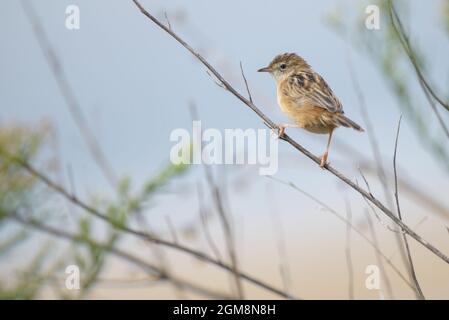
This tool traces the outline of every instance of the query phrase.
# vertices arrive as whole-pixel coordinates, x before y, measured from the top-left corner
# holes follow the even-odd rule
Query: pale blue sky
[[[113,167],[121,175],[131,175],[138,183],[158,170],[168,159],[170,147],[169,134],[175,127],[191,128],[188,101],[196,102],[204,126],[220,128],[263,128],[262,124],[255,114],[213,83],[202,66],[171,38],[142,16],[131,1],[82,0],[62,1],[39,0],[32,1],[48,35],[62,62],[89,122]],[[255,72],[279,53],[293,51],[305,57],[316,70],[322,74],[343,102],[346,113],[355,120],[363,124],[351,82],[347,62],[350,57],[357,73],[387,163],[391,164],[394,135],[400,112],[380,75],[371,62],[323,23],[325,15],[341,4],[348,10],[363,10],[352,1],[263,1],[188,1],[142,1],[144,6],[162,18],[164,10],[168,13],[173,28],[208,57],[244,93],[243,83],[238,72],[238,64],[242,60],[256,102],[262,110],[278,121],[286,122],[276,106],[274,82],[268,75]],[[84,191],[109,192],[106,182],[92,160],[59,92],[18,1],[2,1],[0,13],[1,56],[0,65],[0,122],[21,121],[31,124],[43,118],[52,119],[60,139],[63,164],[72,166],[78,188]],[[438,31],[440,1],[412,1],[413,36],[432,58],[432,77],[440,76],[446,79],[448,42]],[[399,161],[405,174],[430,177],[421,183],[438,194],[446,179],[437,163],[431,159],[403,120],[405,124],[401,137]],[[312,193],[321,191],[323,184],[334,183],[334,178],[322,173],[288,146],[281,143],[281,161],[280,177],[302,183]],[[370,156],[367,135],[341,128],[335,135]],[[65,9],[68,4],[78,4],[81,12],[81,30],[68,31],[64,25]],[[325,138],[294,130],[290,133],[317,154],[323,152]],[[333,163],[355,177],[357,173],[349,155],[333,152],[330,157]],[[341,201],[339,194],[331,193],[328,200]],[[258,184],[261,178],[254,171],[252,183]]]
[[[258,117],[231,95],[215,85],[202,66],[177,43],[143,16],[130,0],[31,0],[60,59],[91,126],[114,170],[121,176],[130,175],[137,186],[168,162],[170,146],[169,133],[176,128],[192,128],[188,105],[192,100],[196,103],[204,128],[265,128]],[[278,123],[287,121],[276,106],[274,81],[267,75],[255,72],[279,53],[293,51],[303,56],[326,80],[343,103],[346,115],[364,125],[348,69],[348,60],[351,60],[365,98],[386,165],[392,170],[394,138],[400,112],[381,75],[370,60],[329,28],[324,22],[325,15],[339,6],[353,17],[364,10],[360,1],[234,0],[223,1],[201,0],[140,0],[147,9],[162,19],[164,10],[168,13],[173,29],[207,57],[241,92],[245,92],[239,72],[239,61],[243,63],[256,104]],[[272,213],[285,225],[283,233],[296,279],[292,287],[301,294],[303,284],[316,279],[346,279],[344,255],[345,226],[318,206],[288,188],[258,175],[256,168],[228,168],[226,199],[237,231],[240,258],[247,271],[278,275]],[[111,195],[111,189],[92,159],[57,87],[18,0],[1,0],[0,8],[0,125],[15,121],[32,125],[43,119],[51,119],[58,135],[64,176],[68,165],[72,168],[77,191],[83,199],[90,194]],[[344,214],[346,198],[352,203],[355,224],[366,228],[364,210],[367,206],[360,196],[337,181],[335,177],[320,169],[285,143],[281,143],[278,178],[291,181]],[[449,82],[448,39],[441,32],[439,10],[441,2],[412,0],[409,21],[405,22],[413,41],[430,59],[428,72],[432,80],[439,79],[444,90]],[[164,236],[170,237],[165,217],[169,215],[176,229],[181,231],[191,223],[199,224],[195,186],[203,172],[197,166],[186,177],[173,181],[163,194],[152,200],[147,216],[155,230],[165,231]],[[447,173],[428,153],[409,126],[405,116],[401,133],[398,159],[401,176],[412,177],[419,187],[449,206]],[[447,234],[442,224],[430,219],[418,228],[419,233],[443,251],[447,246]],[[348,129],[340,129],[333,135],[371,158],[368,136]],[[352,155],[334,149],[329,153],[332,164],[352,178],[362,182]],[[428,283],[434,283],[433,272],[440,264],[412,241],[414,257],[419,256],[418,273],[428,276]],[[324,150],[326,137],[292,129],[288,132],[317,155]],[[429,212],[404,196],[401,203],[405,219],[413,228]],[[73,32],[65,28],[65,7],[70,4],[78,4],[81,15],[81,29]],[[356,273],[364,277],[364,265],[373,263],[373,257],[363,257],[372,248],[362,247],[363,254],[355,254]],[[380,224],[376,224],[381,242],[392,244],[393,234]],[[445,278],[438,281],[434,297],[447,297],[447,272]],[[374,193],[382,199],[383,194],[375,176],[368,176]],[[215,219],[210,228],[220,243],[220,229]],[[204,241],[188,244],[207,252]],[[399,260],[394,247],[389,245],[387,254]],[[338,265],[344,270],[335,275],[331,269]],[[28,259],[28,255],[17,254],[16,259]],[[191,270],[198,276],[198,265],[194,264]],[[429,110],[421,94],[422,108]],[[305,269],[308,262],[314,274]],[[354,247],[362,243],[355,237]],[[440,130],[434,121],[436,133]],[[420,90],[415,80],[416,92]]]

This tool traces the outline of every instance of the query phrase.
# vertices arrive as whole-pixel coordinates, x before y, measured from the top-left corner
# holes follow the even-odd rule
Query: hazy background
[[[91,127],[111,165],[120,176],[130,176],[135,187],[160,170],[169,160],[170,132],[178,127],[192,130],[188,104],[195,103],[204,128],[265,128],[259,118],[230,94],[215,85],[202,66],[176,42],[142,15],[131,1],[80,0],[64,1],[31,1],[63,66]],[[363,14],[365,6],[358,1],[198,1],[141,1],[144,6],[163,21],[165,11],[173,29],[208,58],[236,87],[245,92],[238,65],[242,61],[256,105],[277,122],[286,122],[276,104],[274,81],[268,75],[255,72],[279,53],[296,52],[305,58],[327,81],[343,104],[347,116],[364,125],[349,69],[351,65],[359,81],[386,167],[392,171],[395,132],[401,111],[395,98],[375,64],[345,36],[333,30],[326,17],[334,12],[348,18]],[[226,195],[226,201],[235,228],[241,269],[278,287],[282,287],[278,241],[285,243],[287,264],[291,280],[288,290],[300,298],[348,299],[348,274],[345,255],[345,225],[319,206],[287,186],[258,175],[257,167],[221,166],[216,168],[215,174]],[[94,162],[61,96],[19,1],[6,0],[0,6],[0,126],[17,122],[32,126],[45,119],[53,125],[57,137],[53,146],[61,163],[59,181],[68,185],[67,168],[71,167],[78,196],[88,199],[93,194],[103,197],[114,197],[113,191]],[[145,216],[151,228],[163,237],[170,238],[166,217],[170,218],[181,240],[200,250],[211,253],[202,234],[194,231],[199,224],[196,184],[204,178],[201,166],[193,166],[186,174],[173,180],[152,200]],[[345,215],[345,200],[350,203],[355,224],[368,234],[365,212],[366,204],[363,199],[288,145],[280,142],[280,167],[276,178],[294,183]],[[438,88],[446,90],[449,83],[448,38],[442,31],[440,12],[443,1],[408,1],[406,27],[413,41],[430,60],[427,73]],[[417,138],[404,114],[398,152],[399,176],[409,179],[448,208],[448,173]],[[449,298],[449,267],[410,239],[419,280],[427,298]],[[405,193],[401,197],[404,220],[413,228],[425,217],[429,217],[415,229],[422,236],[444,252],[449,253],[448,221],[433,215],[428,208],[419,205]],[[229,277],[225,272],[169,250],[170,270],[184,277],[229,292]],[[178,298],[173,288],[165,284],[147,285],[132,282],[125,285],[99,283],[87,298]],[[373,250],[357,234],[352,234],[355,298],[379,299],[385,296],[385,291],[369,290],[364,286],[366,265],[377,264]],[[363,185],[358,169],[359,157],[340,149],[337,141],[330,153],[331,164]],[[360,134],[352,130],[340,129],[333,136],[373,159],[367,133]],[[373,218],[382,250],[404,271],[394,241],[394,234]],[[140,273],[111,258],[101,278],[141,279]],[[24,252],[33,251],[33,245],[29,244],[0,260],[2,282],[24,260]],[[289,133],[316,155],[324,150],[326,138],[290,128]],[[65,9],[70,3],[80,7],[81,30],[65,29]],[[412,291],[386,266],[396,298],[414,298]],[[245,287],[247,298],[273,298],[271,294],[249,285]],[[147,248],[131,237],[119,245],[139,253]],[[366,173],[374,194],[384,199],[376,176]],[[217,243],[222,243],[219,223],[216,216],[209,223]],[[70,228],[69,204],[60,212],[62,225]],[[436,136],[440,134],[434,117],[429,116],[429,124]],[[414,75],[410,70],[411,87],[421,91]],[[430,110],[420,92],[417,96],[424,110]],[[42,291],[42,297],[52,297],[52,290]],[[357,27],[365,28],[362,20]],[[187,293],[185,297],[198,297]]]

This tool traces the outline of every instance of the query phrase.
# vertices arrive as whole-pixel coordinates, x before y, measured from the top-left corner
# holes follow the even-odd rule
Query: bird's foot
[[[328,154],[327,152],[323,154],[320,158],[320,167],[323,168],[328,164],[327,160],[328,158]]]
[[[278,125],[278,138],[280,138],[284,136],[285,132],[285,130],[286,126],[282,125]]]
[[[284,136],[285,132],[286,125],[285,125],[280,124],[275,126],[277,127],[271,128],[271,132],[275,135],[278,137],[276,138],[282,138]]]

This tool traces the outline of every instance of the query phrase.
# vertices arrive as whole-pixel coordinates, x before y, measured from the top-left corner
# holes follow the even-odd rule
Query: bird
[[[284,136],[285,128],[302,128],[309,132],[317,134],[328,134],[328,139],[325,152],[320,158],[320,167],[324,168],[327,164],[330,146],[333,132],[336,128],[341,126],[354,129],[360,132],[365,131],[362,127],[352,120],[345,116],[341,102],[340,102],[324,79],[316,72],[310,66],[302,57],[294,53],[284,53],[276,56],[267,67],[259,69],[258,72],[266,72],[271,74],[275,79],[277,90],[277,101],[281,111],[293,120],[294,124],[278,124],[278,137]]]

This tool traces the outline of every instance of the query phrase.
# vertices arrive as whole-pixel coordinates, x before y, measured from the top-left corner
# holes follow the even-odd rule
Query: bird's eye
[[[287,66],[286,64],[281,64],[280,67],[281,70],[285,70]]]

